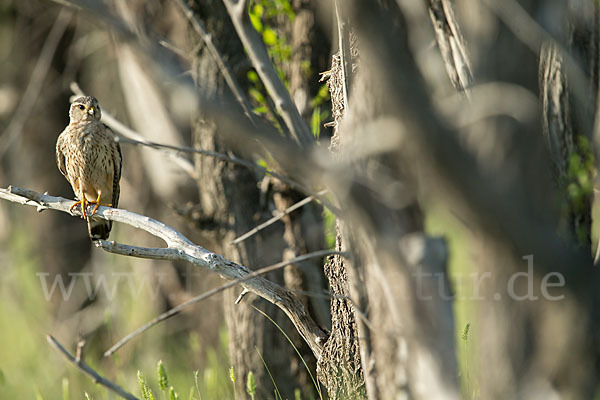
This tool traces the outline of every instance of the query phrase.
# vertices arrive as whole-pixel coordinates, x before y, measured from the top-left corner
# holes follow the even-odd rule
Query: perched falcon
[[[59,170],[64,175],[71,185],[78,201],[72,205],[71,209],[80,204],[83,218],[87,220],[89,235],[92,240],[108,238],[112,225],[112,221],[101,220],[93,217],[100,205],[117,207],[120,193],[119,182],[121,175],[122,158],[120,146],[115,140],[114,133],[100,121],[101,111],[98,101],[93,97],[87,96],[76,99],[71,105],[69,113],[70,123],[59,136],[56,145],[56,157]],[[86,211],[86,207],[89,203],[95,205],[90,216]]]

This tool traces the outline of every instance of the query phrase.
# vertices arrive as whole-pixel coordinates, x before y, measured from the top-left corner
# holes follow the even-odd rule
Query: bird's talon
[[[70,208],[69,209],[70,213],[72,214],[73,209],[79,205],[80,207],[81,205],[82,218],[84,219],[88,218],[87,217],[85,209],[85,205],[86,201],[84,200],[79,200],[72,204]]]
[[[87,203],[89,204],[93,204],[95,205],[92,211],[91,216],[95,215],[97,211],[100,206],[111,207],[112,207],[112,204],[103,204],[99,202],[93,201],[91,201]]]

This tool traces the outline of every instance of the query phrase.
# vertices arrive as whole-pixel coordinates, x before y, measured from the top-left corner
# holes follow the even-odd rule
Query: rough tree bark
[[[405,172],[415,167],[382,150],[382,154],[362,159],[355,171],[374,183],[391,178],[393,183],[402,185],[402,204],[389,204],[382,188],[366,187],[355,183],[345,198],[339,199],[348,218],[338,225],[337,249],[350,248],[354,256],[352,264],[334,256],[326,268],[332,292],[332,333],[325,347],[325,356],[319,363],[321,377],[331,389],[330,395],[334,398],[358,397],[391,398],[401,395],[417,398],[458,398],[457,367],[454,352],[454,322],[451,301],[437,293],[436,283],[417,281],[415,275],[442,277],[440,284],[446,292],[450,291],[446,268],[447,251],[444,240],[427,237],[424,233],[423,216],[416,198],[416,183]],[[341,50],[334,56],[329,79],[335,123],[331,149],[339,160],[351,158],[365,140],[386,142],[390,137],[378,130],[399,128],[380,121],[389,111],[386,104],[386,84],[377,74],[375,57],[368,50],[366,60],[358,57],[364,38],[349,28],[359,20],[346,18],[346,6],[339,2],[337,8]],[[372,6],[381,20],[394,21],[392,25],[385,25],[386,34],[406,42],[406,33],[400,10],[394,2],[381,1]],[[461,70],[463,84],[457,82],[457,88],[464,90],[468,83],[465,72]],[[357,311],[365,314],[358,319]]]
[[[366,346],[360,347],[358,325],[355,308],[350,298],[350,293],[348,273],[348,261],[341,257],[331,256],[325,265],[325,273],[328,279],[331,298],[330,307],[332,319],[331,334],[324,347],[324,355],[318,363],[319,377],[328,389],[328,394],[332,399],[355,398],[367,398],[366,389],[360,350]],[[340,125],[344,116],[344,112],[348,106],[344,93],[346,89],[345,73],[343,68],[344,56],[347,57],[349,63],[356,62],[349,54],[344,54],[341,48],[332,58],[331,68],[326,76],[331,97],[334,125],[330,148],[333,157],[339,158],[343,155],[340,143]],[[336,225],[336,250],[341,251],[347,250],[347,243],[342,237],[340,221]],[[342,17],[336,3],[338,14],[338,34],[342,35],[340,41],[350,41],[350,37],[344,35],[347,31],[341,29]],[[366,302],[360,302],[359,306],[365,306]],[[363,334],[368,335],[366,329]]]
[[[214,159],[198,156],[196,160],[200,191],[201,220],[210,222],[200,223],[198,228],[206,231],[206,236],[221,253],[236,261],[255,266],[268,265],[282,259],[291,250],[290,246],[294,241],[294,235],[286,234],[280,225],[276,224],[237,245],[231,245],[232,240],[270,217],[268,208],[260,198],[264,195],[259,188],[259,177],[249,170]],[[305,371],[291,345],[275,326],[251,307],[257,307],[270,315],[281,328],[293,338],[295,344],[301,343],[299,336],[287,318],[274,307],[252,295],[246,295],[238,305],[233,302],[240,293],[226,293],[224,311],[229,333],[230,358],[236,374],[236,390],[238,398],[246,398],[245,385],[249,371],[254,374],[259,398],[266,398],[273,395],[274,388],[263,364],[261,355],[270,371],[277,371],[277,388],[285,398],[293,397],[294,389],[303,387],[308,381]],[[196,2],[194,10],[200,18],[204,19],[216,45],[226,55],[233,70],[240,70],[239,66],[246,61],[243,48],[221,1]],[[196,58],[193,72],[197,84],[209,95],[226,93],[228,89],[210,52],[203,47]],[[219,138],[219,128],[204,114],[196,120],[194,131],[194,142],[197,147],[208,150],[227,152],[228,148]],[[283,284],[281,273],[269,274],[269,280]]]

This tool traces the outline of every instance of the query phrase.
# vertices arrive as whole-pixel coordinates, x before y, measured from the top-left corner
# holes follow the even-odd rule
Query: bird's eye
[[[83,105],[79,105],[79,109],[82,110],[86,109],[85,108],[85,106]]]

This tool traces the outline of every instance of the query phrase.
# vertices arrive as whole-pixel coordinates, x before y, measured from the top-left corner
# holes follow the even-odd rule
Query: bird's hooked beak
[[[94,106],[90,106],[88,110],[88,113],[93,116],[95,116],[95,112],[96,110]]]

